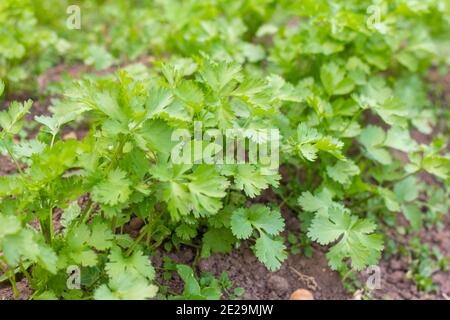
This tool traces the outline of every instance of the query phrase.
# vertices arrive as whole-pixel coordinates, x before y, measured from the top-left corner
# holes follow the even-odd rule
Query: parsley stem
[[[49,211],[49,217],[48,215],[49,223],[49,242],[51,246],[53,240],[54,234],[53,216],[53,207],[51,207]]]
[[[137,246],[148,233],[148,224],[141,229],[141,233],[139,235],[135,240],[131,246],[130,246],[126,252],[126,256],[132,255],[131,254],[136,246]]]
[[[116,232],[117,218],[115,215],[112,219],[111,226],[112,232],[114,233]]]
[[[414,171],[409,173],[405,175],[400,178],[393,180],[387,182],[386,185],[387,187],[391,186],[396,183],[400,182],[409,177],[415,175],[421,171],[421,169]],[[352,205],[357,205],[367,201],[368,200],[376,196],[378,194],[374,192],[372,192],[367,196],[361,199],[352,201]]]
[[[400,182],[411,176],[413,176],[421,172],[421,169],[420,169],[413,171],[405,175],[398,179],[392,180],[387,183],[387,186],[391,186],[396,183]]]
[[[25,276],[29,284],[30,282],[31,284],[32,280],[31,276],[27,270],[23,265],[24,264],[20,263],[20,269],[21,271]]]
[[[20,295],[18,290],[15,275],[15,269],[11,267],[3,256],[0,256],[0,260],[7,266],[9,270],[8,271],[4,265],[0,263],[0,268],[3,270],[4,274],[9,274],[8,278],[11,284],[11,285],[15,299],[19,299]]]
[[[280,208],[285,205],[286,206],[295,213],[296,211],[297,213],[297,208],[296,208],[288,202],[288,198],[290,198],[292,194],[292,192],[286,197],[281,193],[278,194],[278,195],[282,200],[282,201],[279,205]]]
[[[91,213],[92,212],[94,203],[93,202],[90,198],[86,206],[81,215],[79,220],[79,224],[85,223],[89,218]]]
[[[349,269],[342,277],[342,279],[341,277],[343,284],[347,278],[354,272],[353,269]]]
[[[359,199],[352,200],[352,205],[354,206],[360,204],[369,200],[377,195],[377,193],[370,193],[369,195],[363,198]]]
[[[56,134],[52,136],[52,138],[50,146],[52,148],[54,144],[56,136]]]
[[[400,179],[398,180],[401,181],[409,177],[417,174],[423,170],[419,169],[418,170],[411,172],[407,174]]]
[[[115,151],[108,168],[107,167],[107,171],[109,171],[113,169],[114,165],[117,161],[119,157],[123,152],[123,148],[128,140],[128,138],[121,140],[116,150]]]
[[[9,272],[6,268],[1,262],[0,264],[0,269],[2,270],[3,274],[7,275]],[[3,261],[6,265],[6,262],[5,262],[3,257],[0,257],[0,261]]]
[[[6,149],[10,157],[13,161],[19,172],[21,176],[24,176],[24,173],[20,165],[15,157],[9,147],[6,147]]]

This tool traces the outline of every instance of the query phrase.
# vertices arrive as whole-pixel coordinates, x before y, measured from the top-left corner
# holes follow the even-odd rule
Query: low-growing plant
[[[219,278],[215,278],[213,274],[208,272],[201,273],[199,277],[196,276],[194,271],[190,266],[183,264],[176,264],[173,260],[166,256],[164,257],[163,274],[163,284],[162,288],[166,291],[162,297],[172,300],[217,300],[225,297],[232,300],[240,298],[244,294],[244,289],[239,287],[234,287],[233,283],[226,272],[222,272]],[[184,286],[182,294],[170,293],[164,283],[172,278],[176,274],[180,277],[184,284]]]
[[[17,297],[17,279],[24,276],[34,291],[34,299],[146,299],[156,297],[155,271],[148,258],[158,249],[174,250],[185,244],[199,246],[197,260],[218,253],[228,253],[246,240],[259,261],[272,271],[279,269],[288,255],[284,237],[284,209],[298,216],[301,235],[288,235],[292,253],[312,254],[312,241],[329,248],[326,255],[331,268],[348,275],[378,262],[386,243],[392,252],[397,249],[383,233],[390,228],[403,235],[439,224],[448,210],[448,185],[450,177],[450,157],[448,151],[448,122],[436,134],[433,130],[449,113],[428,98],[427,73],[430,68],[448,68],[448,8],[437,0],[421,3],[405,0],[371,2],[351,0],[266,1],[262,4],[246,0],[238,0],[230,6],[229,1],[157,1],[146,6],[125,1],[104,4],[82,2],[86,11],[86,33],[72,34],[75,40],[66,61],[81,60],[100,69],[155,53],[152,67],[137,64],[95,77],[86,77],[52,91],[51,115],[36,115],[27,127],[36,129],[30,136],[24,128],[24,118],[33,106],[33,101],[9,102],[0,115],[0,150],[17,169],[14,173],[0,177],[0,281],[9,280]],[[13,30],[0,44],[0,66],[0,77],[6,80],[9,94],[14,90],[8,83],[27,78],[21,75],[36,60],[48,66],[55,62],[41,52],[27,52],[26,47],[43,48],[45,41],[31,35],[31,29],[47,34],[52,46],[69,36],[52,8],[46,16],[28,1],[21,2],[24,8],[18,18],[10,0],[0,6],[7,9],[0,17],[8,30],[30,15],[25,31]],[[176,271],[187,285],[182,297],[220,298],[230,287],[228,281],[206,276],[198,280],[192,267],[177,264]],[[243,144],[242,161],[223,161],[215,156],[229,146],[222,137],[230,129]],[[265,151],[269,145],[276,144],[276,162],[267,163],[267,155],[259,154],[251,162],[252,146]],[[421,289],[429,288],[429,276],[418,263],[412,269]],[[77,138],[64,134],[82,122],[89,130]],[[425,143],[412,138],[411,131],[434,136]],[[67,284],[75,269],[81,275],[76,287]],[[134,238],[128,232],[133,220],[141,223]],[[182,161],[175,161],[176,153],[194,150]],[[278,134],[266,140],[260,133],[274,129]],[[419,174],[427,175],[433,184],[420,183]],[[120,13],[122,9],[130,13],[130,20]],[[272,188],[271,198],[262,192]],[[95,21],[98,6],[102,16]],[[199,138],[196,123],[202,124]],[[0,95],[6,86],[1,81]],[[399,227],[400,214],[405,222]],[[205,154],[214,161],[204,161]]]
[[[417,288],[426,292],[431,292],[433,291],[438,292],[440,289],[433,281],[432,275],[438,271],[448,272],[450,259],[449,257],[444,257],[441,251],[436,247],[431,247],[428,245],[421,243],[420,238],[415,237],[410,242],[410,263],[409,270],[407,274],[407,277],[412,279],[416,284]]]

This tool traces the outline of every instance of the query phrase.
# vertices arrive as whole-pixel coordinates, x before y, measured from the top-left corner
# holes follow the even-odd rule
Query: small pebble
[[[284,278],[280,276],[276,275],[271,275],[268,281],[268,286],[273,290],[277,292],[283,292],[283,293],[289,290],[289,285],[288,281]]]

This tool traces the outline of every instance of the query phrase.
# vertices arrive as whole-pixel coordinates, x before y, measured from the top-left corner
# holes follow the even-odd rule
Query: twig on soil
[[[299,277],[301,281],[303,281],[310,290],[316,291],[320,288],[319,287],[314,277],[306,275],[300,272],[294,268],[292,267],[289,268]]]

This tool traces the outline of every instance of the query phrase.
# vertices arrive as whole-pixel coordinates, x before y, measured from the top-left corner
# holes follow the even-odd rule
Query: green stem
[[[360,199],[353,201],[352,200],[352,205],[357,205],[363,203],[361,202],[365,202],[370,199],[377,195],[377,193],[372,193],[367,196],[361,199]]]
[[[417,170],[409,173],[405,175],[398,179],[392,180],[387,183],[387,186],[391,186],[396,183],[400,182],[411,176],[413,176],[417,174],[423,170],[421,168]]]
[[[123,148],[125,144],[128,140],[128,138],[121,140],[115,152],[114,153],[110,163],[107,169],[107,171],[110,171],[113,167],[119,156],[120,155],[122,154],[123,150]]]
[[[14,156],[9,147],[6,147],[6,149],[11,159],[12,159],[15,164],[15,165],[21,176],[24,176],[24,173],[19,163],[15,157]]]
[[[49,222],[49,235],[50,245],[51,245],[53,240],[54,234],[53,214],[53,208],[51,207],[49,211],[49,218],[48,216]]]
[[[7,270],[0,262],[0,266],[4,273],[9,275],[8,277],[10,281],[14,296],[15,299],[19,299],[20,295],[18,290],[15,275],[15,269],[13,268],[9,265],[4,257],[0,257],[0,260],[7,266],[9,270]]]
[[[94,204],[92,200],[90,198],[89,201],[86,206],[81,215],[79,220],[79,224],[85,223],[89,218],[94,206]]]
[[[11,275],[10,281],[11,279],[12,290],[13,288],[14,297],[17,301],[18,298],[19,300],[20,294],[18,290],[16,282],[15,275],[13,272]]]
[[[347,271],[342,277],[342,282],[344,282],[353,271],[353,269],[351,269]]]
[[[369,209],[372,211],[376,211],[381,209],[385,209],[387,207],[383,204],[375,206],[372,208]],[[366,208],[362,208],[358,210],[354,209],[353,209],[355,213],[366,213],[370,210]]]
[[[393,180],[389,181],[386,183],[386,187],[392,186],[394,184],[400,182],[409,177],[415,175],[421,171],[421,169],[414,171],[407,174],[398,179]],[[361,199],[354,201],[352,201],[352,205],[357,205],[367,201],[377,195],[377,193],[372,192],[372,193],[365,197]]]
[[[56,136],[57,135],[53,135],[52,138],[50,146],[52,148],[54,144]]]
[[[46,223],[46,219],[39,219],[40,228],[44,236],[46,243],[50,244],[50,237],[47,224]]]
[[[148,224],[141,229],[141,233],[139,235],[135,240],[131,246],[130,246],[126,252],[126,256],[132,255],[131,254],[136,246],[137,246],[148,233]]]
[[[123,148],[128,139],[128,138],[121,140],[119,144],[112,157],[111,156],[111,161],[105,171],[106,172],[108,173],[109,172],[113,169],[114,165],[117,160],[119,156],[123,151]],[[112,222],[112,230],[114,233],[116,229],[117,219],[116,217],[113,217]],[[86,214],[89,213],[90,215],[91,210],[89,209]],[[92,204],[88,207],[90,208]]]
[[[401,181],[409,177],[417,174],[421,172],[422,170],[423,169],[418,169],[418,170],[411,172],[407,174],[398,180],[399,181]]]
[[[290,192],[288,196],[286,198],[281,192],[277,194],[282,200],[282,201],[279,205],[280,209],[283,205],[286,205],[289,209],[295,213],[299,210],[293,206],[290,204],[289,204],[288,200],[292,195],[294,193]]]
[[[192,264],[194,268],[195,271],[201,258],[200,249],[199,247],[198,247],[194,249],[196,249],[196,254],[194,260]]]
[[[112,232],[114,233],[116,232],[117,218],[115,215],[112,219],[111,226]]]
[[[27,279],[28,283],[31,284],[32,280],[31,276],[24,266],[21,263],[20,265],[20,269],[23,274],[24,274]]]

